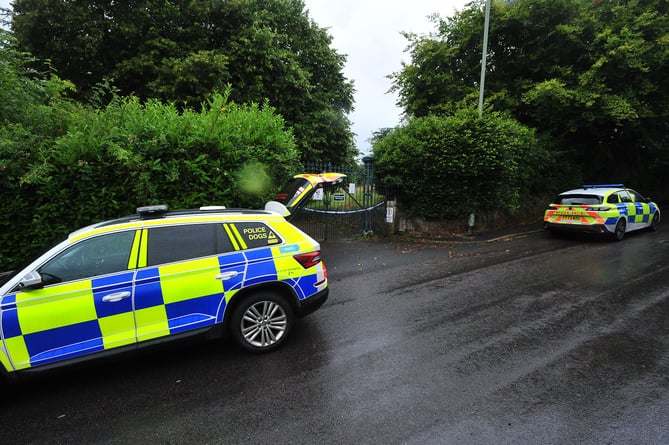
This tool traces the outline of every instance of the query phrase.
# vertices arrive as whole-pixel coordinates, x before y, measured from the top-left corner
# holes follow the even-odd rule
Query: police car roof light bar
[[[137,212],[141,219],[154,219],[163,217],[167,213],[168,209],[168,205],[156,205],[152,206],[137,207]]]
[[[624,184],[618,183],[616,184],[589,184],[583,185],[582,189],[601,188],[619,188],[624,187]]]

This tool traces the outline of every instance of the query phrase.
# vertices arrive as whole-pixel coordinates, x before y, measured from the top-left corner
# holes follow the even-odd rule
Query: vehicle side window
[[[148,242],[147,265],[150,266],[215,255],[233,250],[232,245],[221,224],[190,224],[173,226],[152,228],[148,230]]]
[[[624,191],[620,191],[622,192],[618,192],[618,194],[620,197],[621,202],[625,203],[630,202],[632,202],[632,199],[628,193]]]
[[[631,196],[632,200],[635,202],[645,202],[645,198],[639,194],[639,193],[632,190],[628,190],[628,192]]]
[[[103,275],[127,270],[135,231],[125,231],[102,235],[84,240],[68,248],[47,262],[38,269],[46,285]]]
[[[233,223],[242,240],[246,244],[246,248],[251,248],[266,247],[270,245],[279,244],[281,241],[276,233],[272,229],[262,222],[243,222],[239,223]]]
[[[613,204],[618,203],[620,202],[619,198],[617,194],[611,194],[607,199],[607,203]]]

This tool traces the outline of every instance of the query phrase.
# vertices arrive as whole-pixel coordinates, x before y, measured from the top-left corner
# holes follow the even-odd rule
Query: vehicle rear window
[[[602,204],[602,197],[597,195],[575,194],[568,195],[560,195],[553,201],[557,204],[566,205],[587,205]]]
[[[185,225],[150,228],[148,234],[148,243],[147,262],[149,266],[215,255],[233,250],[232,245],[221,224],[191,224]]]
[[[296,198],[300,196],[300,195],[308,185],[309,181],[303,178],[292,178],[275,197],[274,200],[283,204],[289,207],[292,205]]]

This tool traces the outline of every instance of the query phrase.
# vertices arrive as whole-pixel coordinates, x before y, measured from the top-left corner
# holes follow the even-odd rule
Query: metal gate
[[[385,188],[374,181],[373,173],[373,158],[367,157],[363,159],[364,164],[352,167],[337,167],[330,164],[314,163],[305,164],[303,173],[311,173],[334,172],[346,174],[346,180],[335,185],[327,184],[311,198],[307,204],[291,215],[291,222],[317,240],[341,238],[350,238],[375,235],[387,235],[388,230]]]

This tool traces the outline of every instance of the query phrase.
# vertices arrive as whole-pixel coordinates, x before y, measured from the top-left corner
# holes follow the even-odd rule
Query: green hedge
[[[238,105],[227,102],[227,95],[217,94],[197,112],[188,111],[180,112],[174,105],[151,101],[144,103],[135,98],[118,98],[100,112],[80,107],[63,109],[58,121],[67,123],[68,129],[61,134],[40,133],[38,142],[33,128],[15,127],[0,134],[0,169],[4,174],[0,202],[7,218],[0,221],[0,268],[7,271],[74,229],[94,222],[134,213],[137,206],[166,203],[171,208],[194,208],[203,205],[260,208],[292,173],[299,159],[292,134],[285,129],[283,119],[268,105]]]
[[[480,118],[472,111],[461,111],[453,116],[445,117],[432,116],[410,120],[406,125],[397,128],[378,140],[374,146],[376,170],[381,180],[395,188],[396,196],[403,208],[409,215],[432,219],[461,217],[472,212],[496,210],[513,211],[518,207],[522,194],[535,186],[541,179],[539,167],[546,164],[547,154],[538,147],[534,132],[513,120],[494,113],[487,114]]]

